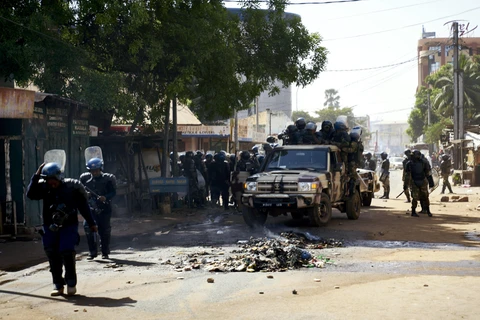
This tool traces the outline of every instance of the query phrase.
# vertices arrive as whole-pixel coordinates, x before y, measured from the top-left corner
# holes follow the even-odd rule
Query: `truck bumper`
[[[307,195],[293,194],[261,194],[257,195],[251,194],[242,194],[242,204],[248,207],[259,209],[266,208],[276,208],[299,209],[308,208],[320,203],[320,196],[316,194]]]

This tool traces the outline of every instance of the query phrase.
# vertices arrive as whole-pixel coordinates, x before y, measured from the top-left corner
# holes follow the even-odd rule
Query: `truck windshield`
[[[327,150],[274,150],[273,152],[266,160],[263,167],[263,171],[284,170],[307,170],[318,171],[327,169]]]

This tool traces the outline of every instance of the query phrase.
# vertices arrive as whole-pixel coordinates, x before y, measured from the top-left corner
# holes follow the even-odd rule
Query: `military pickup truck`
[[[348,195],[347,181],[345,164],[341,162],[340,152],[337,146],[330,145],[288,145],[273,149],[267,156],[263,162],[258,173],[248,177],[244,185],[244,192],[242,196],[242,212],[245,222],[253,228],[265,224],[268,215],[275,216],[290,214],[295,219],[301,219],[307,215],[313,226],[325,226],[331,220],[332,208],[337,208],[342,212],[346,212],[348,218],[354,220],[359,218],[362,201],[360,193],[360,181],[357,181],[353,195]]]

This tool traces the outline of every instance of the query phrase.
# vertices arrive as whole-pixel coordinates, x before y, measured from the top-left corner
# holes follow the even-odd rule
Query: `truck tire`
[[[346,200],[346,212],[348,219],[352,220],[356,220],[358,219],[360,215],[361,203],[362,202],[361,197],[358,190],[355,190],[354,194]]]
[[[331,219],[332,213],[332,208],[330,199],[328,195],[324,193],[321,194],[320,204],[315,206],[314,208],[309,209],[309,215],[310,223],[314,226],[326,226]]]
[[[263,212],[257,209],[252,208],[245,206],[243,206],[242,210],[242,214],[245,222],[249,227],[254,228],[260,227],[264,225],[266,221],[268,216],[268,212]]]
[[[373,198],[373,193],[371,192],[364,192],[362,195],[362,205],[367,207],[370,206]]]

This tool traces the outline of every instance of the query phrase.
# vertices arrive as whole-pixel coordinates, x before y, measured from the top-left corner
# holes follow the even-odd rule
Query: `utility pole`
[[[175,177],[179,175],[178,170],[176,163],[177,163],[177,153],[178,149],[177,142],[177,121],[178,123],[177,114],[177,99],[175,95],[172,102],[172,138],[173,150],[172,171],[172,175]]]
[[[257,96],[255,100],[255,107],[256,121],[255,132],[258,133],[259,129],[259,97]]]
[[[459,52],[459,29],[458,22],[453,22],[452,26],[453,30],[453,44],[454,48],[453,57],[453,78],[454,92],[453,96],[454,118],[454,140],[463,140],[464,136],[464,119],[463,96],[463,73],[460,69],[459,62],[460,57]],[[456,155],[454,157],[457,169],[461,169],[463,164],[463,160],[461,157],[463,145],[463,141],[461,141],[460,146],[460,155],[456,147],[453,151],[456,151]]]
[[[431,123],[431,109],[432,111],[431,105],[430,92],[430,88],[428,88],[427,91],[427,100],[428,114],[428,118],[427,123],[428,121],[428,126],[430,129]],[[429,154],[431,155],[433,151],[433,145],[431,142],[429,145]]]
[[[238,129],[239,125],[238,124],[238,111],[236,110],[235,109],[234,127],[235,151],[235,155],[237,155],[240,148],[239,144]]]

